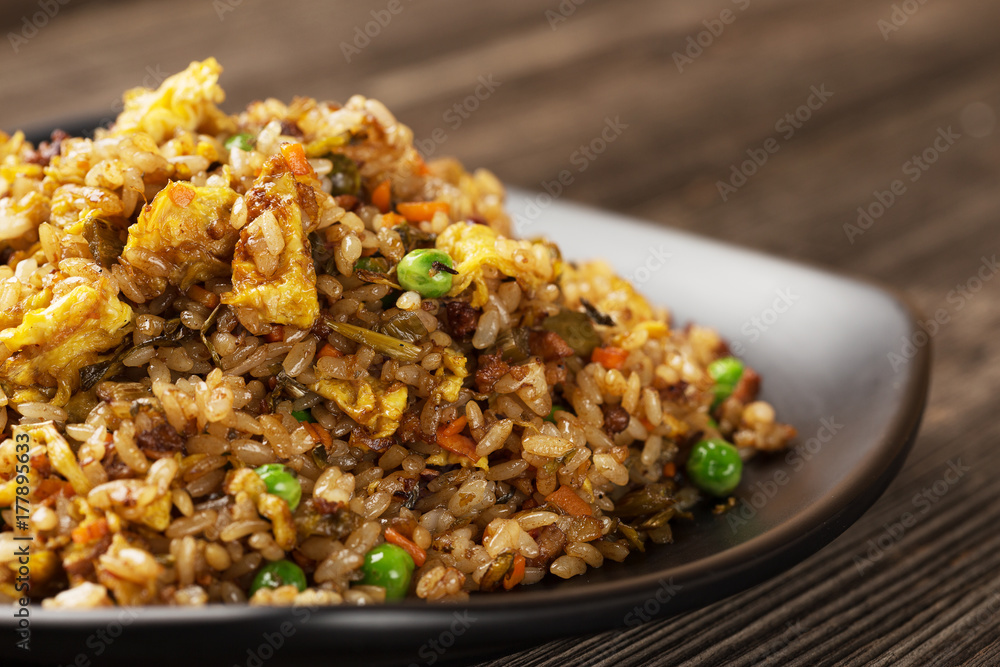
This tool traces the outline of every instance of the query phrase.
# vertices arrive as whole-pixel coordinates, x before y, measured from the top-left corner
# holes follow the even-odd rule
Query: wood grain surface
[[[779,578],[705,609],[623,631],[558,641],[488,663],[492,665],[1000,665],[1000,465],[997,391],[1000,387],[1000,287],[995,260],[1000,240],[1000,4],[992,0],[708,0],[698,3],[627,0],[398,1],[398,12],[365,43],[355,37],[389,2],[222,0],[126,1],[6,0],[0,8],[0,128],[42,127],[67,118],[111,114],[124,88],[160,80],[193,60],[214,54],[226,68],[223,81],[231,111],[264,95],[288,99],[297,94],[343,100],[356,91],[380,99],[414,130],[426,153],[456,155],[469,165],[489,167],[510,184],[538,190],[565,168],[575,174],[562,196],[884,283],[902,291],[928,315],[938,314],[931,395],[923,427],[904,470],[873,509],[830,546]],[[621,131],[591,159],[579,153],[616,120]],[[941,494],[950,463],[969,468]],[[893,526],[909,511],[918,521],[897,537]],[[872,213],[871,223],[858,224],[859,207]],[[742,167],[753,176],[729,180]]]

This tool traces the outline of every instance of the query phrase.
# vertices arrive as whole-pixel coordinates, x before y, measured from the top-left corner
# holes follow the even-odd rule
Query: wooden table
[[[0,11],[7,43],[0,45],[0,126],[7,130],[85,114],[107,114],[125,87],[152,83],[196,59],[215,54],[224,65],[230,110],[267,94],[289,100],[295,93],[342,100],[355,91],[381,99],[414,129],[426,152],[457,154],[466,164],[487,166],[510,184],[537,189],[573,163],[574,151],[599,136],[608,118],[626,126],[568,187],[563,196],[885,283],[906,292],[928,315],[940,310],[947,319],[933,337],[936,361],[925,423],[904,469],[881,500],[845,534],[812,558],[771,582],[701,610],[631,630],[557,641],[490,663],[495,665],[634,664],[913,665],[1000,665],[1000,518],[997,392],[1000,388],[1000,285],[994,260],[1000,238],[1000,39],[1000,4],[989,0],[812,0],[710,0],[693,4],[652,0],[509,0],[490,4],[445,0],[358,3],[309,1],[268,3],[263,0],[71,1],[42,22],[38,0],[7,0]],[[870,568],[856,564],[905,512],[912,512],[956,459],[971,469],[927,510]],[[374,36],[354,41],[375,10],[386,25],[368,25]]]

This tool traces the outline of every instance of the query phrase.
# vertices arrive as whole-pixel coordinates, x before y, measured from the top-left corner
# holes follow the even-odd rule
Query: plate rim
[[[655,616],[671,615],[707,605],[737,593],[725,583],[739,577],[745,584],[738,588],[743,591],[766,580],[824,548],[866,513],[884,492],[903,465],[917,435],[928,399],[933,343],[928,337],[928,344],[918,347],[907,368],[905,389],[883,436],[872,441],[873,466],[839,481],[832,492],[761,535],[706,557],[646,574],[563,589],[529,590],[510,595],[475,597],[463,604],[435,606],[409,599],[387,606],[319,608],[312,614],[317,628],[301,634],[313,637],[325,636],[325,630],[358,631],[392,621],[404,621],[405,627],[396,630],[408,640],[424,638],[452,620],[454,612],[466,610],[495,618],[497,623],[532,620],[571,607],[582,610],[605,610],[600,614],[575,613],[572,629],[563,624],[532,628],[518,637],[523,641],[506,643],[512,650],[525,643],[623,626],[626,621],[619,612],[646,598],[664,580],[692,589],[699,595],[674,596]],[[909,336],[919,331],[920,311],[905,293],[868,278],[843,273],[706,236],[579,203],[561,200],[558,207],[584,210],[612,221],[638,226],[655,233],[684,237],[708,246],[717,246],[795,269],[821,274],[825,278],[879,293],[892,305]],[[154,629],[173,630],[194,625],[271,624],[291,619],[289,608],[232,607],[213,605],[202,608],[143,607],[134,624]],[[122,607],[105,610],[59,611],[32,609],[32,629],[46,632],[84,631],[106,625],[120,616]],[[15,619],[4,614],[0,628],[12,629]],[[516,196],[541,193],[516,188],[507,189]],[[5,643],[0,655],[5,654],[11,644]],[[73,127],[86,127],[86,122],[76,122]]]

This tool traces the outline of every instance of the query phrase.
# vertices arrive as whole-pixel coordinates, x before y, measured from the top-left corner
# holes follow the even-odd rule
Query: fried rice
[[[386,589],[364,578],[365,559],[384,542],[403,547],[415,568],[405,595],[432,601],[462,601],[472,594],[529,586],[548,576],[569,578],[672,539],[671,526],[704,497],[685,475],[684,464],[694,442],[714,436],[736,444],[742,457],[783,448],[794,434],[757,395],[760,378],[747,367],[729,394],[720,397],[707,367],[729,351],[716,332],[699,326],[673,329],[666,311],[649,303],[605,264],[568,262],[548,240],[512,238],[501,183],[487,170],[468,172],[454,159],[425,162],[414,148],[412,132],[377,101],[355,95],[343,105],[304,98],[255,102],[236,116],[221,111],[220,65],[211,58],[167,79],[157,90],[128,90],[118,120],[89,139],[56,132],[39,146],[0,132],[0,517],[0,601],[20,598],[15,536],[31,536],[30,596],[49,608],[86,608],[112,605],[295,604],[373,604],[386,600]],[[435,297],[402,287],[395,268],[407,253],[423,248],[442,250],[454,262],[447,294]],[[286,561],[302,570],[306,585],[252,586],[266,564]],[[294,502],[266,485],[260,468],[280,463],[302,491]]]

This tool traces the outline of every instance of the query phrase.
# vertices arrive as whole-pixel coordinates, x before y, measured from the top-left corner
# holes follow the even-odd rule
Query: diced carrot
[[[475,442],[470,438],[460,433],[467,423],[467,418],[463,415],[446,425],[438,428],[436,441],[438,445],[447,450],[459,455],[465,456],[473,460],[477,460],[475,449]]]
[[[300,422],[301,425],[315,442],[321,443],[321,438],[319,434],[318,430],[315,425],[307,421],[302,421],[304,422]]]
[[[430,173],[430,170],[422,156],[418,155],[417,158],[417,175],[426,175]]]
[[[328,357],[333,357],[335,358],[343,356],[343,353],[328,343],[327,343],[322,346],[317,355],[317,358]]]
[[[183,208],[187,207],[195,197],[196,193],[193,189],[185,185],[178,183],[174,183],[170,188],[169,197],[174,204]]]
[[[445,436],[439,435],[436,443],[443,448],[456,454],[468,457],[473,461],[477,460],[475,449],[475,442],[470,438],[460,434]]]
[[[426,551],[391,527],[386,527],[385,532],[385,538],[387,542],[403,548],[412,558],[417,567],[422,567],[426,560]]]
[[[461,415],[447,425],[439,428],[438,433],[446,435],[454,435],[460,433],[467,424],[467,418],[465,415]]]
[[[383,214],[383,226],[395,227],[403,224],[407,224],[407,220],[403,216],[391,211],[390,211]]]
[[[449,213],[450,207],[449,203],[433,201],[435,202],[402,202],[397,204],[396,209],[404,218],[411,222],[427,222],[431,220],[437,212]]]
[[[81,544],[89,542],[100,538],[108,533],[108,522],[103,518],[91,521],[85,521],[71,531],[71,538],[74,543]]]
[[[629,354],[629,352],[620,348],[610,347],[598,347],[593,350],[591,360],[601,365],[607,369],[620,369],[624,364]]]
[[[545,500],[558,506],[568,513],[575,516],[592,515],[592,507],[585,501],[571,488],[563,484],[555,491],[546,496]]]
[[[390,211],[391,207],[391,187],[389,179],[383,181],[376,187],[372,193],[371,200],[372,204],[378,208],[380,212],[384,214]]]
[[[319,435],[321,444],[328,450],[332,449],[332,438],[329,431],[318,424],[313,424],[313,427]]]
[[[644,417],[640,417],[639,420],[646,430],[649,431],[653,430],[654,428],[653,424],[649,420]]]
[[[503,581],[503,585],[506,590],[509,590],[516,586],[523,581],[525,575],[526,559],[521,553],[516,553],[514,559],[513,566],[504,577]]]
[[[673,462],[669,462],[664,464],[663,469],[663,474],[664,478],[673,478],[676,474],[676,466]]]
[[[270,331],[263,337],[269,342],[281,342],[284,338],[284,330],[282,325],[273,325]]]
[[[211,310],[218,306],[220,302],[218,294],[205,289],[199,285],[192,285],[187,292],[187,296],[191,299]]]
[[[280,147],[281,152],[293,174],[301,176],[314,172],[306,157],[304,149],[300,143],[283,143]]]
[[[68,482],[52,478],[48,478],[40,481],[35,489],[35,502],[39,503],[49,497],[53,495],[61,493],[64,497],[71,497],[76,492],[72,489],[72,485]]]

